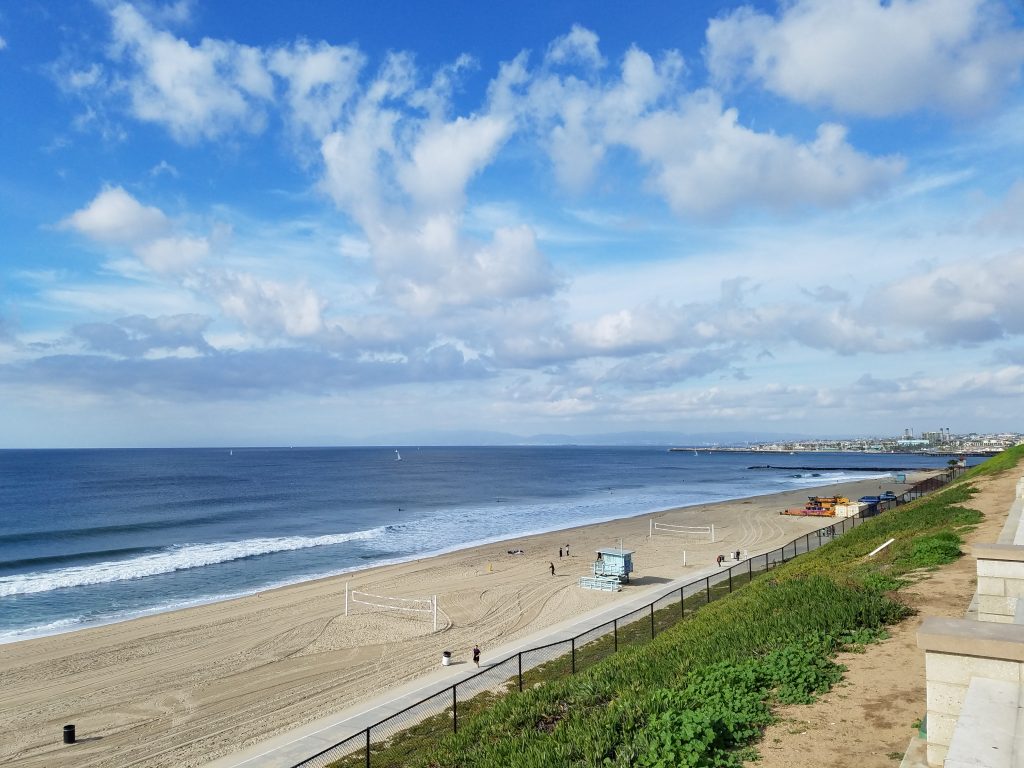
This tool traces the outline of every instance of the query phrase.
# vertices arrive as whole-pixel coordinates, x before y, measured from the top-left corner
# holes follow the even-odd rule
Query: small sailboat
[[[403,459],[402,458],[398,449],[396,449],[395,452],[395,461],[400,461]]]

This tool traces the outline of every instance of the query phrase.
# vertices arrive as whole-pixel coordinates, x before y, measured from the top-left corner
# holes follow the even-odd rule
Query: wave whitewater
[[[263,555],[345,543],[376,538],[384,533],[383,527],[365,531],[315,536],[294,536],[270,538],[256,538],[238,541],[180,545],[159,552],[126,559],[108,561],[86,565],[0,577],[0,597],[51,591],[59,589],[138,579]]]

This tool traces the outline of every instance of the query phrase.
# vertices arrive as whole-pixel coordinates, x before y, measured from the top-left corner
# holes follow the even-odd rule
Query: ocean
[[[811,453],[777,454],[669,452],[660,447],[405,447],[391,448],[289,448],[0,451],[0,644],[258,592],[267,588],[531,534],[661,510],[882,475],[880,467],[905,469],[943,467],[946,459],[916,455]]]

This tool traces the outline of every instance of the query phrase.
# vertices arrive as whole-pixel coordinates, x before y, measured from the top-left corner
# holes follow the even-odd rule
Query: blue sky
[[[586,435],[624,431],[723,432],[861,435],[933,430],[1020,430],[1024,372],[1024,10],[1010,0],[792,0],[780,3],[468,3],[26,2],[0,6],[0,447],[339,444],[466,431]]]

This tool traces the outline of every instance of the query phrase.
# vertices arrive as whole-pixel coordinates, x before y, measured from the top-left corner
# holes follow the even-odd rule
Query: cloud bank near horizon
[[[767,423],[793,418],[835,427],[917,413],[925,418],[968,403],[973,418],[996,418],[1005,399],[1024,393],[1020,360],[1024,250],[1019,243],[1024,169],[997,156],[1014,138],[1005,123],[1019,120],[1024,29],[1009,7],[995,0],[831,3],[800,0],[775,9],[743,5],[709,20],[701,50],[646,48],[641,41],[613,49],[583,20],[534,50],[510,47],[493,63],[453,49],[447,63],[425,68],[412,50],[373,54],[357,42],[338,44],[304,35],[262,44],[202,34],[192,15],[127,3],[105,6],[102,46],[80,46],[50,64],[50,78],[72,112],[64,141],[51,151],[66,164],[91,141],[122,159],[58,216],[36,224],[69,255],[64,264],[42,270],[26,262],[5,273],[18,294],[0,309],[0,389],[35,408],[39,392],[106,413],[125,399],[182,413],[198,402],[291,403],[313,422],[318,407],[331,409],[365,435],[375,411],[428,424],[453,417],[452,397],[463,405],[465,424],[557,431],[592,424],[597,431],[637,425]],[[202,177],[202,163],[242,167],[256,154],[290,181],[253,203],[246,186]]]

